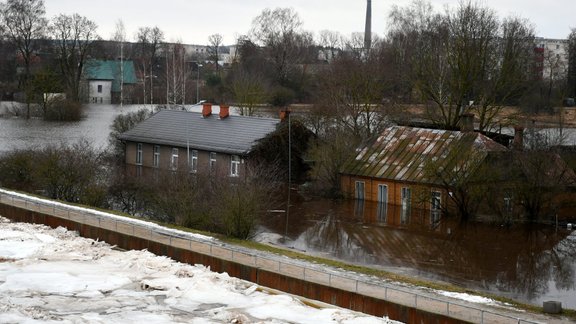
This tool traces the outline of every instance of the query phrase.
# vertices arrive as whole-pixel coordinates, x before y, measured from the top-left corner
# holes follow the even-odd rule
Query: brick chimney
[[[212,113],[212,104],[210,103],[204,103],[203,106],[202,110],[202,114],[204,118],[209,117]]]
[[[523,140],[524,127],[520,126],[515,126],[514,129],[514,138],[512,144],[512,148],[516,150],[522,150],[524,146],[524,138]]]
[[[224,119],[228,117],[229,115],[229,105],[221,104],[220,105],[220,111],[219,115],[220,119]]]
[[[286,120],[288,116],[288,115],[292,112],[288,109],[284,110],[280,110],[279,115],[281,121],[282,121]]]
[[[460,131],[463,132],[473,132],[474,130],[474,114],[470,113],[465,113],[461,115],[460,114],[460,118],[459,122],[460,126]]]

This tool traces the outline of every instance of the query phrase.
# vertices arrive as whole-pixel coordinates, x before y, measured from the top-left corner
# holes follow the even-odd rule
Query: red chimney
[[[288,109],[284,110],[280,110],[279,115],[281,121],[284,121],[288,116],[288,115],[292,112]]]
[[[229,105],[221,104],[220,105],[220,111],[219,115],[220,119],[223,119],[228,117],[229,115]]]
[[[202,114],[204,118],[209,117],[212,113],[212,104],[210,103],[204,103],[203,105]]]

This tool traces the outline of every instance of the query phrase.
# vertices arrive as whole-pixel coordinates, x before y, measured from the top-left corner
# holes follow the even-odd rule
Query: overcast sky
[[[96,22],[99,27],[99,35],[104,39],[110,39],[117,21],[121,19],[124,23],[129,40],[133,40],[138,27],[147,26],[158,26],[165,33],[167,41],[180,41],[191,44],[207,44],[209,35],[218,33],[223,35],[225,45],[233,44],[239,35],[247,34],[250,29],[252,20],[266,8],[291,7],[299,14],[304,24],[304,29],[314,33],[326,29],[339,32],[346,36],[354,32],[362,32],[364,28],[366,0],[172,0],[45,0],[47,13],[49,18],[61,13],[71,14],[78,13]],[[488,7],[495,9],[500,17],[513,15],[529,19],[535,26],[537,36],[552,38],[567,38],[571,27],[576,27],[576,0],[480,0]],[[372,0],[372,32],[382,36],[387,32],[387,17],[393,5],[404,7],[411,3],[411,0]],[[431,0],[437,10],[442,10],[445,5],[455,6],[459,0]]]

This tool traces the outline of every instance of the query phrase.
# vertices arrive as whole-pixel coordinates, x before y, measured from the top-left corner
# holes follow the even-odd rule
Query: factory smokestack
[[[371,0],[367,0],[366,17],[365,25],[364,46],[365,50],[369,50],[371,47]]]

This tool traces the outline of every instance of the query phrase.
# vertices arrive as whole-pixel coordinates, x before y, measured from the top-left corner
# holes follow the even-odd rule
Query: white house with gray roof
[[[162,110],[156,113],[130,130],[122,134],[120,138],[125,144],[125,163],[129,165],[166,170],[187,170],[192,173],[224,172],[233,177],[241,176],[245,168],[245,159],[257,141],[274,131],[279,121],[278,119],[230,115],[228,106],[220,106],[220,114],[213,114],[211,104],[204,104],[202,113],[179,110]]]

